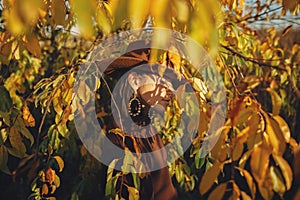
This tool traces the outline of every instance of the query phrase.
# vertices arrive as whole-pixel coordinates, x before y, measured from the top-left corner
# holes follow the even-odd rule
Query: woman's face
[[[143,100],[144,100],[151,106],[158,104],[164,107],[165,108],[167,107],[172,96],[174,95],[173,92],[162,85],[152,84],[147,84],[142,86],[141,86],[137,91]]]

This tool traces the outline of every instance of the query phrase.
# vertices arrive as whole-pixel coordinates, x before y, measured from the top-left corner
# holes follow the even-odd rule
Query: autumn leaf
[[[280,96],[271,88],[267,88],[266,90],[270,93],[271,97],[272,105],[272,112],[274,115],[278,115],[280,113],[281,105],[282,107],[282,102]]]
[[[35,56],[39,58],[40,56],[41,58],[41,50],[40,46],[39,41],[36,36],[37,35],[32,34],[28,34],[22,38],[23,42],[23,44],[28,51],[34,55],[32,56]]]
[[[65,21],[66,16],[66,12],[65,1],[63,0],[52,0],[51,5],[51,11],[55,25],[60,25],[65,26],[66,24],[66,19]]]
[[[54,156],[53,158],[55,159],[59,167],[59,172],[63,172],[62,171],[64,167],[64,163],[63,159],[59,156]]]
[[[202,178],[199,186],[199,190],[202,195],[206,193],[212,186],[215,181],[220,173],[222,168],[223,168],[223,163],[217,162],[215,162],[212,166],[212,167],[208,169],[205,173]]]
[[[290,141],[291,135],[289,127],[287,123],[283,118],[278,115],[276,116],[274,116],[275,121],[278,123],[279,128],[280,128],[282,133],[283,133],[285,140],[286,143],[289,143]]]
[[[275,161],[280,168],[282,173],[285,180],[286,190],[290,190],[291,186],[292,186],[293,174],[291,168],[286,160],[280,156],[276,155],[273,154],[273,157]]]
[[[285,141],[285,139],[284,135],[281,130],[278,123],[271,117],[269,117],[267,113],[263,112],[264,118],[265,116],[266,126],[266,132],[273,148],[273,152],[279,155],[283,155],[284,152],[286,147],[286,143],[282,141]]]
[[[47,181],[51,184],[54,182],[56,173],[55,172],[54,170],[49,167],[48,167],[45,172],[45,177]]]
[[[30,112],[29,108],[28,108],[27,104],[24,104],[23,107],[23,117],[25,125],[26,126],[34,127],[35,125],[35,120],[33,116]]]
[[[244,145],[239,143],[236,143],[233,149],[232,153],[232,157],[233,161],[239,160],[239,158],[240,158],[242,154],[244,149]]]
[[[47,195],[49,192],[49,190],[47,184],[43,184],[42,186],[42,190],[41,194],[43,195]]]
[[[283,197],[283,195],[286,190],[286,189],[283,178],[278,169],[272,166],[270,168],[270,175],[272,179],[273,183],[273,190],[277,193],[282,197]]]
[[[6,147],[4,145],[0,145],[0,170],[5,173],[7,174],[11,174],[11,173],[7,165],[8,157],[8,155]]]
[[[252,197],[255,198],[256,192],[256,186],[254,181],[251,175],[247,170],[240,168],[236,167],[236,169],[238,169],[243,177],[244,177],[247,183],[251,193]]]
[[[268,168],[270,159],[271,152],[267,149],[265,149],[262,145],[258,145],[253,148],[253,153],[252,151],[250,163],[251,171],[256,181],[260,183],[263,182],[266,176],[266,169]]]
[[[226,191],[227,185],[227,183],[221,183],[223,184],[219,184],[210,194],[208,198],[208,200],[219,200],[223,199],[223,197]]]
[[[26,154],[26,149],[25,145],[22,140],[21,136],[18,130],[15,126],[13,126],[10,128],[9,139],[12,146],[12,149],[8,149],[9,153],[20,158],[23,158]]]

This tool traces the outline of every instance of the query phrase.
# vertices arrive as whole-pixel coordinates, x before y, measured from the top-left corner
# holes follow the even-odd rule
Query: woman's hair
[[[111,105],[113,117],[115,121],[119,127],[124,128],[123,131],[130,131],[132,124],[133,120],[129,113],[129,103],[132,98],[139,98],[139,100],[144,105],[144,109],[148,112],[150,106],[142,98],[138,96],[137,91],[140,87],[144,85],[151,84],[161,85],[173,91],[174,89],[172,83],[168,80],[160,76],[156,73],[150,72],[143,69],[147,66],[149,69],[149,65],[144,65],[144,66],[136,67],[124,74],[120,78],[116,84],[113,90]],[[142,118],[146,116],[141,116],[141,120],[146,120]]]

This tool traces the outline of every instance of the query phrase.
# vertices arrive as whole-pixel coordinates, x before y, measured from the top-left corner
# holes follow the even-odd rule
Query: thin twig
[[[247,57],[240,53],[235,51],[229,47],[224,45],[220,45],[227,50],[233,54],[231,55],[236,55],[245,60],[245,61],[249,61],[253,63],[258,65],[267,67],[276,69],[278,70],[287,71],[287,70],[278,66],[273,65],[266,63],[262,62],[258,62],[256,58],[251,58]]]
[[[102,75],[101,78],[103,81],[105,85],[108,90],[109,94],[110,93],[112,100],[115,105],[115,107],[116,107],[120,122],[121,130],[124,131],[124,128],[123,127],[121,114],[116,102],[114,97],[107,82]]]
[[[278,10],[283,8],[281,7],[283,6],[281,6],[270,10],[268,10],[262,13],[258,14],[254,16],[250,16],[245,18],[243,18],[239,20],[237,20],[237,23],[239,23],[243,21],[246,21],[250,19],[255,19],[262,16]]]

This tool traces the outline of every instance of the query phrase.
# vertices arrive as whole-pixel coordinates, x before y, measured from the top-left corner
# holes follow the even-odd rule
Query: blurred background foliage
[[[206,120],[201,120],[197,134],[190,149],[180,159],[169,165],[169,171],[182,199],[276,199],[291,198],[296,188],[293,177],[293,156],[300,139],[300,103],[299,62],[300,58],[299,1],[291,0],[221,0],[217,1],[191,0],[154,0],[150,1],[128,0],[86,0],[2,0],[0,4],[0,97],[0,171],[1,199],[102,199],[106,196],[113,199],[121,199],[116,189],[115,178],[106,174],[110,172],[87,152],[77,136],[73,121],[72,90],[75,76],[80,64],[84,63],[90,52],[106,37],[124,30],[144,27],[148,18],[152,18],[154,27],[168,28],[187,34],[203,46],[210,53],[223,77],[227,93],[228,113],[224,126],[214,134],[220,134],[220,139],[207,157],[200,158],[200,146],[212,116],[209,101],[202,101],[201,106],[201,115]],[[130,199],[138,199],[137,185],[128,188]],[[180,58],[169,61],[181,70],[187,67]],[[154,61],[161,62],[162,56],[153,55]]]

